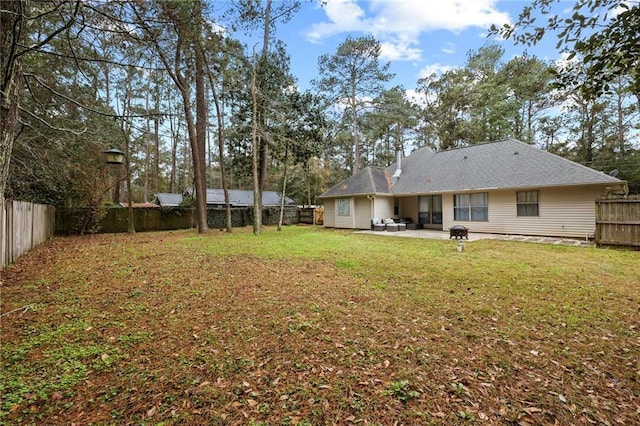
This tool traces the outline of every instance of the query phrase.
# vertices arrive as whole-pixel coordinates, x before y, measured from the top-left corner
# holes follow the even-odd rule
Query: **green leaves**
[[[610,92],[609,83],[618,78],[631,77],[634,93],[640,94],[640,77],[636,71],[640,65],[640,7],[637,3],[629,4],[619,0],[586,0],[574,3],[572,16],[564,18],[552,9],[557,0],[536,0],[531,7],[525,7],[514,25],[500,28],[493,26],[490,30],[490,34],[512,40],[517,44],[530,45],[535,44],[550,32],[557,36],[557,48],[570,54],[571,59],[580,58],[585,68],[588,79],[579,84],[584,92],[589,93],[593,96]],[[535,19],[531,16],[533,11],[549,16],[545,25],[534,32],[529,31]],[[628,59],[621,61],[617,52],[624,52]]]
[[[386,389],[382,391],[382,395],[390,396],[394,397],[402,402],[407,402],[412,399],[418,398],[420,395],[419,391],[412,390],[408,380],[401,380],[399,381],[391,382]]]

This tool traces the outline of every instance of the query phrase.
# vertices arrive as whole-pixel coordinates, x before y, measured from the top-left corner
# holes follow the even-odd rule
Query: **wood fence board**
[[[135,232],[158,231],[184,229],[189,229],[195,227],[193,210],[189,208],[172,208],[168,209],[152,208],[133,208]],[[128,208],[109,208],[96,229],[92,229],[91,232],[108,233],[127,232],[128,224]],[[77,229],[85,229],[76,225],[79,219],[85,217],[88,209],[76,208],[61,208],[56,210],[55,225],[55,232],[59,234],[69,234],[78,232]],[[239,207],[231,209],[232,227],[243,227],[252,224],[253,216],[252,207]],[[226,209],[213,208],[207,210],[207,220],[209,228],[216,229],[223,229],[226,225]],[[276,225],[279,220],[280,207],[262,207],[262,225]],[[294,206],[286,206],[284,210],[283,223],[288,224],[299,223],[299,217],[298,208]]]
[[[1,228],[0,237],[1,254],[0,259],[0,267],[5,267],[36,246],[46,241],[54,234],[55,207],[21,201],[4,200],[0,224]]]
[[[640,247],[640,199],[636,198],[631,199],[625,198],[619,199],[602,199],[596,201],[596,234],[595,236],[597,245],[613,245],[633,247]]]

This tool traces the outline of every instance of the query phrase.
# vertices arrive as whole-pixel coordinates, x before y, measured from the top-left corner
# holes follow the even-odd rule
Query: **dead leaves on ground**
[[[506,306],[493,299],[494,307],[485,313],[459,299],[453,304],[444,297],[438,305],[390,288],[384,291],[344,269],[337,269],[332,261],[262,259],[247,255],[226,256],[222,253],[199,253],[197,245],[184,243],[179,233],[156,238],[149,236],[121,236],[57,239],[3,272],[3,313],[33,303],[38,309],[17,310],[3,317],[3,346],[27,348],[27,355],[18,360],[26,370],[25,380],[40,367],[38,356],[28,351],[28,332],[76,322],[82,336],[60,334],[60,340],[40,347],[39,358],[74,339],[100,347],[94,359],[78,358],[88,366],[84,380],[44,396],[29,390],[18,402],[2,407],[6,421],[30,423],[45,417],[48,424],[124,423],[227,424],[480,424],[598,424],[611,425],[640,423],[640,357],[639,312],[629,308],[598,323],[581,327],[547,317],[533,324],[518,320],[525,307]]]

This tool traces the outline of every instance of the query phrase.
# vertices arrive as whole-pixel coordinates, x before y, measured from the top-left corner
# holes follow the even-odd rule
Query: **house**
[[[428,148],[421,148],[387,168],[368,167],[320,195],[325,204],[324,227],[370,229],[372,218],[405,218],[425,228],[442,230],[457,225],[464,225],[473,232],[574,237],[584,238],[595,233],[595,199],[613,193],[627,193],[626,182],[563,158],[512,139],[435,152]]]
[[[183,195],[174,193],[158,193],[155,198],[153,202],[161,207],[165,208],[172,207],[179,207],[183,202]]]
[[[159,208],[158,204],[147,202],[134,203],[136,202],[132,203],[132,208]],[[119,204],[118,202],[118,207],[124,208],[128,208],[129,204],[126,202],[120,202]]]
[[[229,200],[231,207],[249,207],[253,206],[253,191],[243,190],[228,190],[229,196]],[[161,193],[157,193],[154,202],[162,207],[175,207],[180,206],[183,202],[183,194]],[[207,189],[207,208],[223,208],[226,206],[224,196],[224,191],[221,189]],[[262,206],[280,206],[281,199],[280,194],[274,191],[263,191],[262,196]],[[292,205],[296,203],[286,196],[285,201],[285,205]],[[184,196],[192,195],[192,189],[186,189]]]

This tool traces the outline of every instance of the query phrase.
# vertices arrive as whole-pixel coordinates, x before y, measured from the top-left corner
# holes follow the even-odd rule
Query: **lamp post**
[[[109,164],[117,165],[121,165],[125,164],[125,153],[117,149],[113,148],[108,150],[103,151],[104,154],[106,154],[106,163]]]
[[[128,159],[125,153],[117,149],[113,148],[102,152],[106,155],[105,163],[113,165],[125,165],[125,170],[127,183],[128,213],[128,226],[127,233],[135,233],[134,218],[132,200],[130,174]]]

